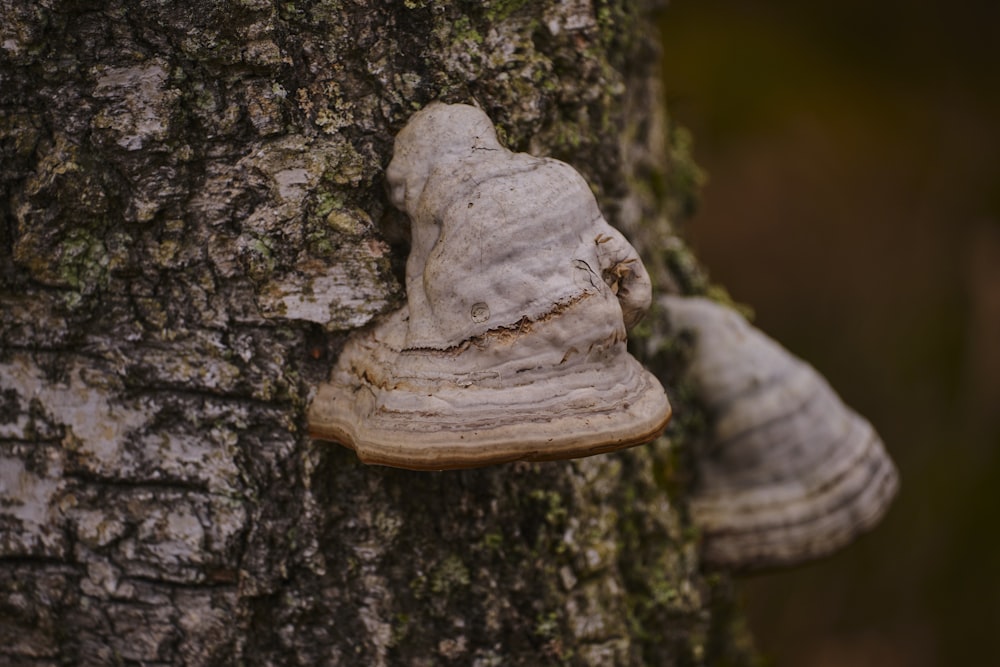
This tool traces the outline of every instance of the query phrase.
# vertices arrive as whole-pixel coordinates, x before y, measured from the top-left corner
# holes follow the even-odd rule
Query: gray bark
[[[0,9],[0,661],[6,664],[335,665],[604,665],[741,663],[751,659],[724,578],[699,574],[695,535],[683,514],[684,420],[657,444],[583,460],[442,473],[421,473],[362,466],[347,449],[305,438],[304,412],[313,388],[324,379],[346,335],[400,302],[405,223],[387,204],[382,182],[394,135],[416,107],[435,99],[478,103],[493,117],[509,147],[564,159],[585,172],[609,220],[631,236],[661,287],[672,281],[697,290],[700,278],[666,222],[692,196],[692,165],[661,114],[651,10],[644,2],[221,2],[2,0]],[[667,354],[654,362],[669,384],[672,365]]]

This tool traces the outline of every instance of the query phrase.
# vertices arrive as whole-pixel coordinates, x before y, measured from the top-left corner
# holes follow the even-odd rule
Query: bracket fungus
[[[736,312],[703,298],[661,297],[673,330],[694,333],[694,347],[687,373],[712,420],[707,450],[696,456],[696,479],[691,501],[693,519],[703,532],[703,561],[725,569],[746,570],[795,564],[830,554],[874,526],[886,511],[898,487],[897,471],[870,423],[845,405],[819,373],[751,325]]]
[[[310,435],[352,447],[363,462],[415,469],[445,469],[481,466],[517,460],[546,460],[579,457],[645,443],[663,432],[671,412],[663,387],[626,350],[626,328],[639,321],[651,302],[651,282],[635,250],[602,216],[584,177],[566,163],[509,151],[500,145],[490,119],[478,107],[434,103],[413,115],[397,137],[387,175],[391,202],[411,220],[411,248],[406,267],[406,305],[348,339],[328,382],[320,386],[308,413]]]

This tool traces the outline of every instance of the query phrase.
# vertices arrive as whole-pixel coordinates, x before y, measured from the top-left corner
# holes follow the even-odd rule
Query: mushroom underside
[[[310,435],[354,448],[362,462],[420,470],[468,468],[520,460],[539,461],[580,457],[639,445],[658,437],[670,419],[670,406],[660,383],[627,352],[623,338],[618,336],[583,347],[570,346],[562,351],[547,344],[553,340],[566,340],[568,336],[551,333],[573,321],[572,307],[558,317],[536,323],[523,335],[506,335],[489,341],[481,347],[470,345],[451,350],[406,349],[401,345],[406,319],[405,307],[363,335],[352,338],[342,353],[329,383],[322,384],[309,410]]]

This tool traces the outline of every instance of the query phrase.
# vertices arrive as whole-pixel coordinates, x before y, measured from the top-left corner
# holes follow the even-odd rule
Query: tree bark
[[[662,113],[651,1],[342,2],[6,0],[0,4],[0,346],[0,662],[18,665],[439,665],[639,665],[744,664],[752,659],[724,577],[699,573],[696,538],[683,509],[685,419],[656,444],[581,460],[440,473],[419,473],[360,465],[351,451],[305,437],[304,409],[349,332],[401,303],[406,221],[388,206],[382,182],[394,135],[416,108],[433,100],[480,103],[511,148],[564,159],[586,174],[606,214],[639,248],[660,288],[703,289],[703,281],[668,223],[692,198],[694,167]],[[673,363],[664,355],[649,360],[670,385]],[[685,397],[671,395],[680,415]]]

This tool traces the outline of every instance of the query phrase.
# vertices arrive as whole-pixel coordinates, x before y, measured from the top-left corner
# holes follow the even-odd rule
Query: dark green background
[[[756,323],[825,373],[847,402],[872,420],[901,469],[902,495],[877,531],[834,558],[796,570],[753,577],[742,587],[760,649],[779,667],[998,665],[995,646],[1000,627],[1000,269],[1000,4],[839,1],[828,6],[782,0],[675,0],[663,15],[665,84],[674,120],[693,131],[696,157],[708,176],[698,212],[684,229],[715,280],[756,311]]]

